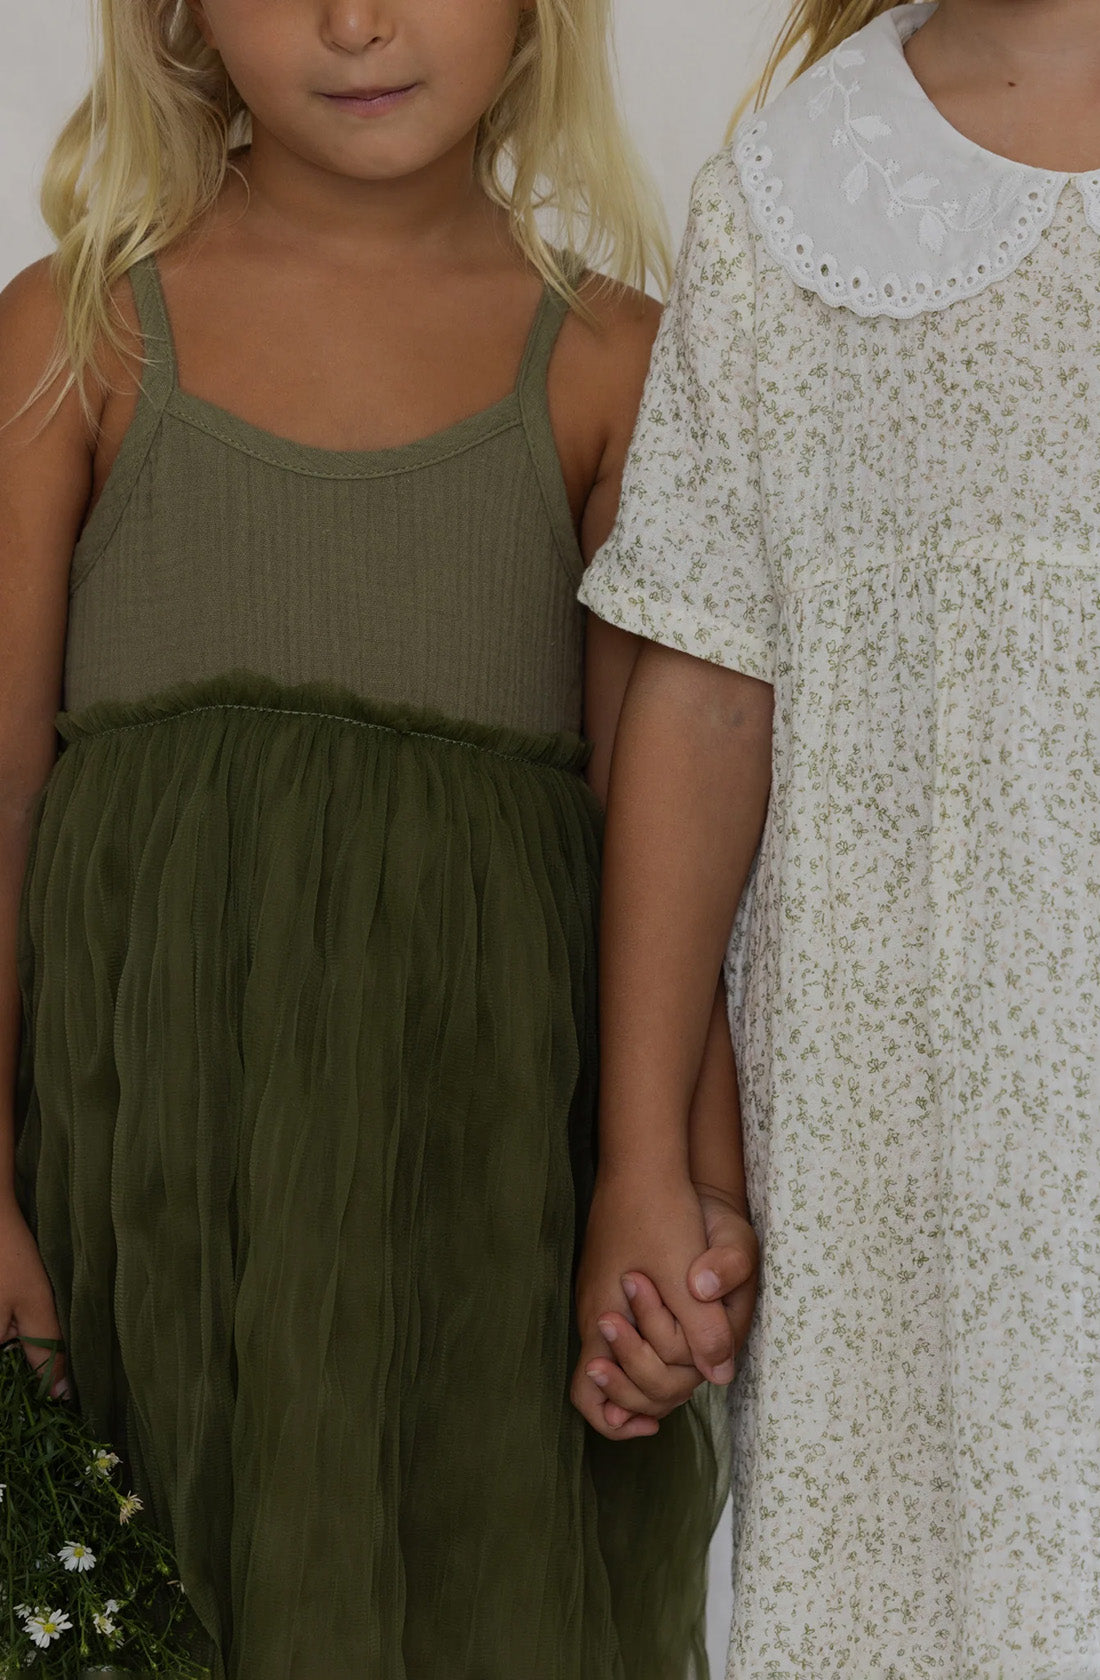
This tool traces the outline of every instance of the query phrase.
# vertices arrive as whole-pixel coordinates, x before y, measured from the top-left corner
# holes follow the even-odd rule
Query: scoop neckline
[[[281,467],[323,477],[381,476],[443,461],[521,422],[520,397],[515,388],[492,404],[431,433],[401,444],[370,449],[335,450],[298,441],[253,424],[225,407],[188,391],[176,384],[165,405],[165,412],[247,455]]]
[[[973,153],[995,165],[1023,173],[1049,184],[1075,182],[1100,176],[1100,160],[1093,168],[1076,171],[1061,171],[1046,169],[991,150],[964,133],[947,118],[927,92],[911,67],[905,49],[908,43],[932,17],[938,9],[938,0],[908,5],[904,0],[885,14],[893,26],[903,73],[911,85],[913,96],[926,106],[931,116],[942,128],[946,136],[957,145],[968,147]],[[915,20],[912,14],[920,14]]]
[[[151,254],[142,265],[149,280],[163,358],[157,367],[163,412],[253,458],[309,476],[341,478],[372,477],[396,474],[444,461],[517,424],[523,424],[525,386],[554,308],[556,294],[545,281],[527,335],[515,379],[508,392],[491,404],[407,443],[370,449],[334,449],[308,444],[255,424],[225,406],[187,390],[180,382],[177,345],[156,256]]]

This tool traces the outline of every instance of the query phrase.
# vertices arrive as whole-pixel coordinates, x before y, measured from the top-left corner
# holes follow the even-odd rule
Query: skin
[[[478,189],[473,167],[477,128],[508,70],[524,5],[518,0],[203,0],[193,15],[253,112],[253,137],[209,217],[159,260],[185,390],[278,435],[333,450],[387,449],[433,433],[500,400],[512,389],[542,285],[512,241],[506,217]],[[77,538],[105,485],[135,409],[140,341],[130,288],[122,285],[114,302],[133,339],[133,354],[105,351],[90,418],[70,394],[51,417],[49,398],[19,415],[56,342],[61,318],[47,264],[38,264],[0,294],[0,421],[19,416],[0,430],[0,1093],[0,1327],[7,1336],[58,1337],[58,1324],[47,1276],[15,1199],[12,1178],[15,1064],[20,1020],[15,961],[18,904],[36,802],[55,761],[54,717],[61,703],[69,563]],[[658,317],[650,299],[591,279],[582,288],[593,319],[569,316],[548,375],[551,418],[581,547],[589,559],[609,533]],[[718,1277],[715,1300],[701,1309],[727,1344],[732,1334],[724,1301],[755,1264],[752,1234],[744,1220],[732,1063],[724,1030],[714,1032],[698,1102],[697,1164],[707,1199],[696,1196],[697,1255],[717,1240],[706,1267]],[[592,781],[604,792],[621,701],[637,654],[636,639],[592,620],[587,653],[586,727],[593,741]],[[669,1366],[650,1347],[643,1375],[661,1390],[652,1407],[686,1396],[700,1379],[695,1367]],[[408,89],[384,108],[340,102],[335,95]],[[655,1419],[612,1413],[607,1432],[651,1433]],[[665,1349],[678,1349],[642,1283],[643,1311]],[[57,1393],[66,1391],[63,1361],[53,1371]]]
[[[685,1327],[684,1290],[699,1232],[693,1154],[693,1098],[704,1056],[715,981],[734,914],[762,835],[770,788],[772,691],[765,683],[648,643],[635,664],[622,710],[610,789],[603,900],[601,1165],[580,1281],[580,1331],[586,1349],[601,1323],[624,1314],[623,1277],[641,1273]],[[929,22],[907,43],[908,64],[929,97],[956,128],[992,152],[1058,172],[1100,168],[1100,7],[1095,0],[944,0]],[[576,1405],[595,1422],[584,1353],[572,1383]],[[709,1350],[690,1336],[688,1354],[703,1368]]]
[[[1058,172],[1091,172],[1100,166],[1100,12],[1094,0],[947,0],[907,44],[907,60],[921,86],[951,124],[986,149],[1025,164]]]

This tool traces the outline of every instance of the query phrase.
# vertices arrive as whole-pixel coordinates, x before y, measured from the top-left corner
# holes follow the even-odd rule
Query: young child
[[[587,1348],[598,1316],[623,1310],[619,1276],[640,1266],[669,1298],[695,1257],[684,1127],[723,946],[744,892],[730,953],[750,1203],[764,1249],[760,1308],[735,1396],[735,1605],[729,1675],[739,1680],[1083,1680],[1100,1675],[1100,45],[1100,8],[1048,0],[952,0],[887,9],[869,0],[803,0],[787,35],[812,65],[701,174],[672,307],[663,324],[615,532],[582,592],[607,621],[650,638],[631,678],[615,753],[606,855],[603,1156],[580,1302]],[[599,1424],[582,1360],[574,1392]],[[622,1377],[598,1391],[634,1403]]]
[[[716,1476],[701,1418],[679,1412],[656,1440],[608,1454],[568,1408],[575,1211],[591,1180],[594,958],[599,806],[580,775],[584,617],[574,598],[585,558],[606,537],[656,323],[642,295],[586,271],[597,260],[639,285],[656,245],[609,91],[605,0],[393,0],[386,6],[316,0],[112,0],[96,89],[60,141],[44,195],[60,252],[13,283],[0,310],[0,855],[5,1073],[15,1085],[17,901],[27,865],[19,960],[25,1011],[17,1184],[0,1201],[0,1318],[11,1336],[64,1338],[82,1409],[126,1451],[145,1506],[169,1536],[216,1675],[242,1680],[662,1680],[705,1672],[699,1627]],[[723,1187],[733,1073],[719,1029],[699,1100],[698,1248],[714,1235],[722,1293],[751,1267],[751,1235]],[[599,790],[635,643],[595,625],[585,709]],[[665,1412],[697,1385],[697,1370],[663,1365],[668,1313],[641,1279],[637,1317]],[[723,1380],[731,1335],[722,1301],[698,1302],[688,1327]],[[534,211],[557,208],[570,255],[547,245]],[[648,1415],[622,1421],[622,1437],[655,1432]],[[54,768],[56,707],[66,748]]]

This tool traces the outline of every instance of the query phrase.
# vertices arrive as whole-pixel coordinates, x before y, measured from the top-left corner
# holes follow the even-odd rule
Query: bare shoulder
[[[0,419],[8,419],[32,394],[57,351],[63,320],[61,304],[54,281],[51,260],[42,259],[21,272],[0,292],[0,407],[5,411]]]
[[[85,414],[76,391],[64,389],[63,335],[64,315],[50,260],[45,258],[19,273],[0,293],[0,453],[9,464],[26,451],[48,459],[52,450],[66,453],[70,460],[78,453],[90,454],[97,416]]]
[[[582,552],[589,559],[609,532],[615,516],[624,463],[636,420],[661,314],[660,306],[643,292],[587,274],[578,290],[584,311],[574,310],[564,326],[549,378],[550,407],[562,465],[576,517]]]
[[[607,389],[632,396],[636,406],[648,369],[662,313],[660,304],[646,293],[588,273],[578,290],[587,318],[575,310],[563,334],[563,347],[571,350],[579,372],[585,370],[593,380]]]
[[[14,320],[31,327],[37,322],[40,328],[52,325],[55,330],[60,320],[60,304],[53,276],[52,259],[46,257],[39,260],[17,274],[0,292],[0,323],[6,324]]]
[[[549,395],[564,460],[568,458],[567,438],[586,461],[591,473],[590,484],[607,471],[609,461],[621,461],[634,427],[661,315],[660,305],[644,293],[592,274],[586,275],[578,291],[584,312],[574,309],[565,324],[550,372]]]
[[[51,366],[64,368],[64,309],[56,282],[52,258],[43,258],[22,271],[0,292],[0,425],[19,415]],[[55,419],[63,429],[67,420],[79,428],[92,446],[108,393],[134,380],[134,361],[115,346],[104,343],[96,353],[94,377],[89,381],[87,410],[72,389],[56,407]],[[141,344],[136,332],[136,318],[129,286],[121,283],[110,302],[123,339],[133,332],[136,347]],[[58,383],[39,398],[25,417],[34,427],[54,408],[60,387]]]
[[[65,320],[49,262],[39,262],[16,277],[0,294],[0,780],[21,799],[40,788],[52,761],[54,746],[52,717],[59,703],[70,561],[90,492],[94,419],[85,415],[75,390],[65,390],[63,371],[53,384],[46,377],[57,364]]]

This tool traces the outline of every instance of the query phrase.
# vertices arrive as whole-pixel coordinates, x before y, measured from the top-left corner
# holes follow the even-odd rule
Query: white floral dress
[[[972,145],[942,118],[909,71],[902,44],[932,8],[909,4],[874,21],[758,115],[699,177],[675,294],[659,340],[616,531],[588,574],[582,597],[612,623],[775,684],[774,791],[758,865],[729,953],[752,1204],[766,1254],[758,1321],[734,1395],[735,1555],[730,1680],[1096,1680],[1100,1675],[1100,174],[1071,177],[1016,165]]]

